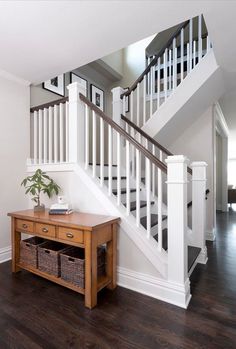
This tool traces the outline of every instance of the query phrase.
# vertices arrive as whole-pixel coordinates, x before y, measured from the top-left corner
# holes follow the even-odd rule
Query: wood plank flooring
[[[191,277],[192,298],[188,311],[134,292],[119,287],[113,292],[105,289],[99,294],[97,307],[91,311],[85,308],[83,296],[24,271],[12,277],[9,262],[0,265],[0,349],[65,349],[69,348],[114,349],[157,349],[161,348],[182,349],[236,349],[236,212],[227,214],[217,214],[217,241],[208,243],[209,262],[206,266],[198,265]]]

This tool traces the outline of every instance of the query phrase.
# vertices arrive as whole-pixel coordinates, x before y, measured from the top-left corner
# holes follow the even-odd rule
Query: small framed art
[[[90,96],[92,103],[94,103],[97,107],[103,111],[104,111],[104,91],[92,84],[90,86],[91,91]]]
[[[56,94],[61,95],[59,96],[64,96],[65,94],[65,83],[64,74],[62,74],[60,75],[55,77],[51,79],[44,82],[42,86],[45,89]]]
[[[85,87],[86,91],[86,98],[88,95],[88,81],[85,79],[81,77],[73,72],[70,72],[70,83],[78,82],[82,84]]]

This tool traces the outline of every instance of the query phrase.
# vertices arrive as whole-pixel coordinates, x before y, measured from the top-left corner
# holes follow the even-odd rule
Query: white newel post
[[[111,90],[112,94],[112,115],[113,121],[117,123],[120,127],[121,125],[121,115],[123,111],[123,102],[121,98],[120,99],[121,94],[125,92],[126,91],[122,88],[120,87],[116,87]],[[117,143],[115,131],[113,131],[113,164],[117,164]]]
[[[194,162],[191,164],[192,170],[192,239],[194,246],[201,248],[201,252],[198,258],[198,262],[201,263],[206,264],[207,260],[206,235],[206,202],[205,198],[206,194],[206,170],[207,164],[204,162]]]
[[[175,300],[185,308],[187,307],[191,297],[190,292],[190,284],[188,276],[187,255],[187,166],[189,161],[184,155],[178,155],[176,156],[170,156],[166,159],[167,167],[167,196],[168,218],[168,281],[173,284],[173,287],[178,289],[179,298]]]
[[[69,130],[68,134],[69,140],[68,144],[69,148],[69,162],[75,163],[78,162],[84,162],[84,151],[85,147],[84,143],[85,123],[85,108],[84,104],[79,97],[79,92],[86,96],[86,89],[81,83],[75,82],[68,86],[69,98]]]

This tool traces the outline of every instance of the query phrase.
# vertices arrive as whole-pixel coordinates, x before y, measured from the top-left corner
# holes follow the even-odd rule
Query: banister
[[[127,123],[144,137],[154,145],[161,150],[167,155],[170,156],[175,155],[172,153],[167,149],[150,136],[135,124],[126,117],[125,116],[121,114],[121,119],[123,120]],[[189,166],[187,169],[187,170],[190,175],[192,175],[192,170]]]
[[[140,83],[143,79],[144,77],[157,62],[159,57],[161,57],[167,48],[172,44],[173,40],[181,31],[183,29],[188,25],[189,21],[189,20],[186,21],[180,24],[176,30],[167,42],[162,48],[159,52],[146,68],[143,72],[131,86],[132,87],[129,87],[127,91],[120,95],[122,100],[124,96],[126,96],[130,95],[131,92],[135,90],[139,82]]]
[[[48,108],[52,106],[61,104],[62,103],[66,103],[68,101],[68,97],[65,97],[58,99],[41,105],[30,108],[30,112],[33,113],[35,111],[44,110],[42,109]]]
[[[116,131],[132,144],[137,149],[144,155],[154,164],[164,172],[167,173],[167,168],[166,164],[165,164],[157,158],[148,150],[144,147],[135,139],[131,136],[122,128],[117,124],[109,117],[102,111],[90,101],[82,94],[80,92],[79,96],[80,98],[85,104],[105,121]]]

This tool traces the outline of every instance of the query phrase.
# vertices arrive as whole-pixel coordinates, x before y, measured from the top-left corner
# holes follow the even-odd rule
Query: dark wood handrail
[[[178,36],[182,29],[183,29],[188,25],[189,21],[189,20],[186,21],[180,24],[176,30],[167,42],[162,48],[159,52],[146,68],[144,71],[133,84],[129,87],[127,91],[120,95],[122,100],[124,96],[126,96],[130,95],[131,92],[135,90],[139,82],[140,83],[143,79],[144,77],[157,62],[159,58],[163,55],[166,49],[172,44],[173,40],[176,36]]]
[[[173,156],[174,154],[172,153],[167,149],[150,136],[135,124],[126,117],[125,116],[121,114],[121,119],[125,121],[127,123],[144,137],[154,145],[161,150],[167,155],[169,156]],[[187,170],[190,175],[192,175],[192,170],[189,166],[187,169]]]
[[[154,164],[164,172],[167,173],[167,166],[144,147],[134,138],[131,136],[122,128],[117,124],[109,117],[102,111],[90,101],[82,94],[80,92],[79,96],[82,101],[92,110],[98,115],[106,122],[116,131],[121,135],[128,141],[137,149],[144,155]]]
[[[167,149],[159,143],[154,139],[151,137],[139,127],[127,118],[126,116],[122,115],[121,114],[121,119],[123,120],[138,132],[149,141],[158,148],[163,151],[166,155],[170,156],[175,155],[172,153]]]
[[[52,107],[52,106],[61,104],[62,103],[66,103],[68,101],[68,97],[65,97],[61,98],[57,100],[52,101],[41,105],[30,108],[30,112],[32,113],[36,111],[42,110],[46,108]]]

